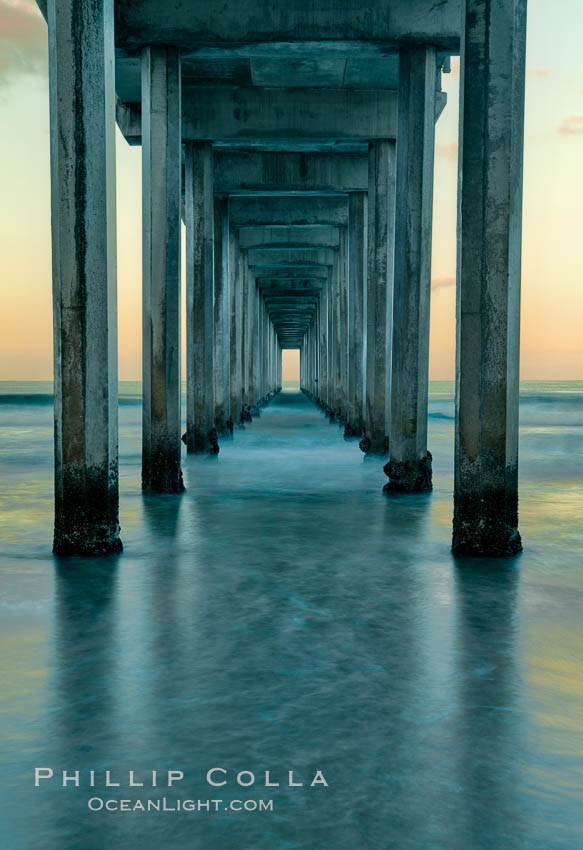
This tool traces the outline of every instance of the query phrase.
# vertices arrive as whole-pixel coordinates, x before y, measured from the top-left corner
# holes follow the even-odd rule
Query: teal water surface
[[[524,849],[583,848],[583,382],[526,382],[521,393],[520,529],[526,551],[505,562],[456,560],[450,553],[453,474],[453,384],[435,382],[431,388],[429,446],[434,458],[434,493],[393,499],[384,498],[382,463],[369,461],[301,393],[281,393],[251,425],[223,443],[218,460],[183,456],[186,493],[179,497],[143,497],[140,491],[140,384],[120,384],[120,504],[124,554],[115,558],[58,560],[52,556],[52,400],[50,384],[0,384],[0,521],[1,619],[2,845],[12,850],[98,850],[102,848],[218,850],[320,850]],[[222,800],[217,811],[89,811],[89,799],[154,801],[165,797],[170,808],[179,800]],[[273,811],[234,811],[235,801],[273,801]],[[209,787],[205,773],[214,766],[227,770],[227,786]],[[52,767],[57,777],[34,788],[34,767]],[[80,788],[59,786],[61,770],[80,771]],[[234,777],[241,770],[254,772],[256,784],[242,788]],[[185,779],[168,789],[166,770],[182,770]],[[127,788],[129,769],[145,786]],[[154,769],[164,778],[158,787],[146,781]],[[329,785],[308,785],[319,769]],[[103,787],[106,769],[121,787]],[[265,788],[265,770],[280,786]],[[289,770],[302,787],[288,787]]]

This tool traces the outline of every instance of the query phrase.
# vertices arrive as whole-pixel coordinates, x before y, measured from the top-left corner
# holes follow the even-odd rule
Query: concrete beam
[[[185,88],[183,94],[183,140],[208,140],[221,144],[233,142],[245,144],[260,140],[262,145],[270,139],[280,143],[283,139],[288,147],[300,139],[326,143],[345,141],[353,143],[364,143],[377,138],[396,138],[397,124],[398,92],[394,90],[372,89],[357,90],[349,89],[285,88],[270,89],[190,86]],[[138,104],[126,104],[125,109],[120,109],[120,128],[129,144],[139,144],[141,137],[141,119]],[[435,121],[447,102],[445,94],[440,93],[436,100]]]
[[[408,42],[431,43],[455,50],[459,46],[460,0],[443,0],[439,3],[429,0],[378,0],[350,0],[334,5],[334,15],[328,6],[316,0],[296,0],[292,3],[266,3],[261,0],[249,0],[243,5],[213,5],[204,0],[173,0],[165,4],[162,14],[159,0],[117,0],[116,36],[118,45],[139,46],[155,41],[175,44],[184,50],[198,48],[198,55],[222,56],[221,45],[238,49],[238,55],[245,55],[245,45],[256,45],[256,55],[276,56],[301,54],[303,41],[320,40],[328,52],[342,56],[352,48],[343,42],[377,42],[375,55],[383,55],[388,45],[404,40]],[[208,54],[200,54],[204,47]]]
[[[299,304],[294,306],[280,307],[273,305],[265,307],[271,315],[282,317],[296,317],[304,319],[306,315],[312,315],[315,311],[317,305],[309,303],[307,304]]]
[[[302,279],[306,278],[326,280],[328,266],[318,265],[309,266],[309,265],[296,266],[292,265],[282,266],[258,266],[250,267],[255,275],[261,279],[268,278],[272,280],[283,279],[287,280],[296,278]]]
[[[347,223],[348,211],[348,195],[322,196],[306,200],[299,197],[280,197],[252,198],[234,197],[230,204],[230,225],[240,227],[247,226],[284,225],[318,225],[337,226]]]
[[[313,298],[316,300],[320,297],[321,289],[311,288],[307,287],[289,288],[274,286],[260,286],[260,290],[265,300],[282,298],[282,299],[299,297],[306,298]]]
[[[248,250],[248,261],[250,266],[280,266],[331,265],[335,260],[337,249],[317,249],[313,248],[293,249],[254,248]]]
[[[270,152],[228,151],[219,149],[215,152],[214,187],[216,193],[241,194],[254,192],[287,191],[337,192],[367,190],[368,166],[366,154],[315,154]]]
[[[269,225],[261,227],[241,227],[239,233],[240,249],[248,249],[256,247],[291,248],[305,247],[336,248],[339,244],[339,232],[337,227],[329,226],[288,226]]]
[[[286,277],[277,279],[265,278],[256,278],[257,286],[261,292],[278,289],[278,291],[320,291],[322,287],[328,280],[313,278],[297,278],[297,279]]]

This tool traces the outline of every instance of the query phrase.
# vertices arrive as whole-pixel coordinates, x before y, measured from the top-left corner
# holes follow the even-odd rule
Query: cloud
[[[47,74],[47,38],[46,25],[34,0],[0,0],[0,84],[11,77],[22,74]]]
[[[448,143],[438,143],[436,146],[436,150],[437,154],[443,157],[452,161],[456,162],[458,157],[458,142],[450,142]]]
[[[455,277],[444,277],[440,278],[433,278],[431,281],[431,289],[434,290],[445,288],[449,288],[455,286],[456,282]]]
[[[554,73],[554,69],[550,68],[540,67],[536,67],[532,68],[526,68],[526,75],[527,79],[541,79],[546,78],[550,76]]]
[[[562,135],[578,135],[583,134],[583,115],[571,115],[565,117],[558,129],[558,133]]]

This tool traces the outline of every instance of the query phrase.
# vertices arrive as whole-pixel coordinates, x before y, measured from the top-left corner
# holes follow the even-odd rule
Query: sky
[[[526,379],[583,379],[583,373],[583,87],[583,52],[580,45],[583,29],[583,2],[579,0],[528,0],[524,179],[521,347],[521,378]],[[33,0],[0,0],[0,380],[43,380],[52,378],[52,337],[48,83],[46,26]],[[437,381],[454,378],[455,340],[455,260],[459,60],[453,60],[451,73],[442,77],[449,101],[436,126],[430,358],[430,378]],[[117,130],[117,208],[119,379],[134,380],[141,376],[141,151],[128,146]]]

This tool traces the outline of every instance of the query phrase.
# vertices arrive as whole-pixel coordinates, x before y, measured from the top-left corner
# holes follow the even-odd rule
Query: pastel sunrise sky
[[[582,0],[529,0],[526,99],[522,299],[521,371],[522,379],[583,379],[583,53],[581,49],[583,10]],[[46,26],[33,0],[0,0],[0,306],[0,380],[42,380],[52,378],[52,355],[49,134]],[[453,378],[455,342],[455,257],[457,141],[459,61],[452,59],[452,72],[442,78],[449,102],[436,127],[430,378],[440,380]],[[141,150],[129,147],[117,131],[117,186],[119,379],[139,379],[141,372]]]

